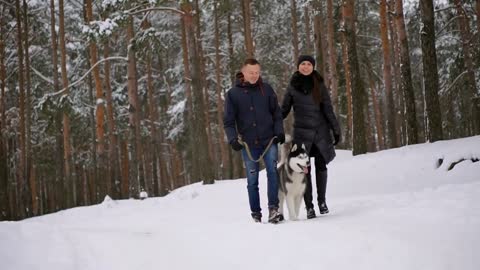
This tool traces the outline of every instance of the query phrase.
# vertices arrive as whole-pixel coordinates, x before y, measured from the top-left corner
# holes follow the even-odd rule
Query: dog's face
[[[310,159],[307,152],[304,144],[303,143],[300,147],[299,145],[295,143],[292,147],[289,154],[288,160],[288,164],[290,168],[294,171],[298,173],[302,173],[307,174],[308,172],[308,168],[310,165]]]

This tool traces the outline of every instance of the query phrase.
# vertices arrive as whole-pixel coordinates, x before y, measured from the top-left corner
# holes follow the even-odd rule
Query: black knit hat
[[[301,63],[305,61],[309,61],[312,65],[314,68],[315,66],[315,61],[314,57],[313,57],[309,55],[300,55],[297,62],[297,70],[298,68],[298,67]]]

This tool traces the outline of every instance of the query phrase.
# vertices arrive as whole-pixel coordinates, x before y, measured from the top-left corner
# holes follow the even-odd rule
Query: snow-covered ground
[[[100,205],[76,208],[18,222],[0,222],[0,270],[39,269],[60,270],[79,269],[83,270],[182,269],[328,269],[369,270],[373,269],[430,270],[454,269],[471,270],[480,269],[480,162],[472,163],[471,158],[480,158],[480,136],[468,138],[411,146],[353,157],[346,151],[338,151],[338,157],[329,166],[328,205],[332,213],[312,220],[306,220],[305,210],[301,210],[300,221],[287,221],[279,225],[253,223],[250,217],[245,179],[218,181],[213,185],[194,184],[177,190],[163,198],[150,198],[143,201],[134,200],[106,201]],[[265,174],[261,173],[261,192],[264,217],[267,216]],[[449,171],[447,166],[461,158],[468,158]],[[439,158],[443,158],[443,164],[437,168]]]

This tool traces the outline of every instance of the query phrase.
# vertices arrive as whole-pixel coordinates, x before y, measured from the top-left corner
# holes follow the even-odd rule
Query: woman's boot
[[[304,177],[306,177],[305,182],[306,180],[306,189],[304,195],[304,200],[307,212],[307,219],[311,219],[316,217],[316,216],[313,203],[312,188],[311,174],[310,169],[312,167],[309,167],[309,173]]]
[[[329,210],[326,204],[326,199],[325,199],[327,183],[327,170],[322,171],[316,170],[316,177],[317,193],[317,197],[320,213],[321,214],[325,214],[329,213]]]

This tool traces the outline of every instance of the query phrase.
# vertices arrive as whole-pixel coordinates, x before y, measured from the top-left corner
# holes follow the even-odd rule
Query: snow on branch
[[[437,9],[436,8],[434,12],[436,12],[434,13],[440,12],[451,9],[455,8],[455,6],[448,6],[446,7]]]
[[[52,79],[45,76],[39,71],[32,66],[30,66],[31,70],[33,70],[35,74],[45,81],[48,82],[48,83],[53,85],[54,83]]]

